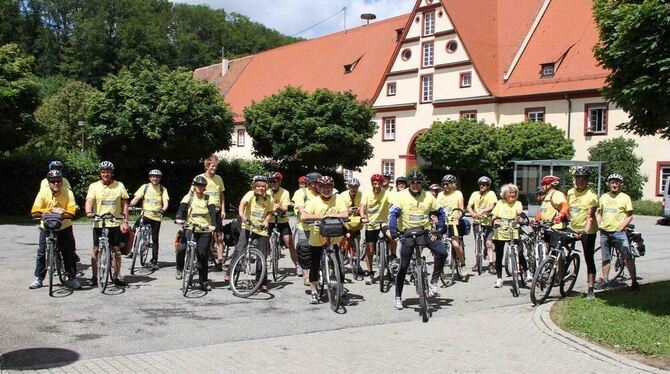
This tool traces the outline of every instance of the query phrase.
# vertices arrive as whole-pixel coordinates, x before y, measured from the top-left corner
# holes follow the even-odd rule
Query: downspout
[[[566,99],[568,104],[567,121],[567,140],[571,139],[571,113],[572,103],[568,93],[565,93],[565,101]]]

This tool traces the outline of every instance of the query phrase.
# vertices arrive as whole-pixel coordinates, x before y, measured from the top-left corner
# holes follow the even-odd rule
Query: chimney
[[[399,28],[395,30],[396,32],[396,41],[400,41],[401,40],[404,29],[405,28]]]
[[[224,48],[222,48],[221,51],[222,60],[221,65],[221,75],[222,77],[225,76],[229,69],[229,60],[225,58],[224,53]]]

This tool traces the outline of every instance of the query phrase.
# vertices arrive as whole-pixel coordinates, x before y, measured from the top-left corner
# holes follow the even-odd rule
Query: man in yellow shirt
[[[168,208],[169,200],[169,196],[167,190],[160,183],[162,177],[162,173],[159,169],[154,169],[149,172],[149,178],[150,182],[139,187],[129,205],[134,207],[142,198],[142,208],[144,211],[144,224],[150,224],[152,232],[152,258],[150,262],[152,270],[158,270],[158,262],[159,236],[161,224],[161,217]],[[139,223],[139,217],[133,226],[133,230],[137,230]]]
[[[598,217],[600,228],[600,240],[602,252],[602,270],[605,288],[609,282],[609,273],[612,254],[611,256],[610,242],[618,249],[624,259],[626,268],[628,269],[632,281],[631,286],[631,291],[639,291],[640,287],[636,278],[636,274],[635,259],[631,252],[629,242],[624,229],[633,221],[633,211],[632,202],[629,196],[621,191],[621,187],[623,182],[623,177],[618,174],[610,174],[607,179],[607,183],[610,191],[602,195],[599,200]]]
[[[446,225],[448,232],[448,236],[453,238],[451,241],[456,254],[461,261],[461,275],[467,278],[467,268],[465,265],[465,255],[461,244],[465,226],[461,224],[464,210],[464,198],[462,193],[456,187],[457,178],[453,175],[447,174],[441,180],[443,191],[437,194],[437,199],[438,205],[444,209],[448,221]],[[454,225],[449,224],[449,220],[456,223],[457,232],[457,234],[454,229]]]
[[[77,208],[72,190],[67,190],[62,187],[63,178],[61,172],[57,170],[52,170],[47,173],[47,178],[49,186],[49,190],[40,190],[35,200],[31,210],[31,215],[36,218],[41,217],[45,214],[52,213],[61,215],[62,221],[60,228],[55,231],[58,248],[60,250],[64,263],[65,271],[69,277],[69,287],[75,289],[81,288],[81,284],[76,277],[76,266],[74,250],[75,246],[71,220],[75,213]],[[43,222],[40,226],[40,232],[38,242],[38,248],[33,282],[29,288],[34,289],[41,287],[46,274],[46,240],[48,232],[44,228]]]
[[[478,179],[478,184],[479,190],[472,193],[468,202],[467,209],[473,219],[473,224],[481,227],[482,234],[484,238],[489,261],[488,270],[490,274],[495,274],[495,263],[496,259],[493,241],[493,229],[491,219],[491,212],[494,208],[497,202],[497,196],[491,189],[491,180],[488,176],[483,176]],[[475,265],[472,270],[477,272],[477,266]]]
[[[200,175],[206,178],[207,184],[205,194],[209,195],[209,201],[216,206],[216,221],[214,225],[216,229],[213,235],[215,242],[217,253],[217,257],[216,268],[220,271],[223,267],[224,249],[222,227],[222,222],[225,217],[226,208],[225,205],[225,198],[224,194],[225,188],[224,182],[220,176],[216,174],[220,160],[216,155],[212,154],[204,162],[204,173]]]
[[[85,207],[86,216],[92,218],[96,215],[102,215],[110,212],[115,218],[123,214],[123,221],[121,225],[117,222],[107,222],[108,234],[109,243],[114,254],[114,270],[113,283],[118,286],[124,286],[127,284],[119,278],[121,263],[120,247],[121,233],[129,231],[128,220],[128,194],[123,183],[114,180],[113,175],[114,165],[108,161],[104,161],[99,164],[100,181],[90,184],[86,198]],[[93,249],[91,257],[91,262],[93,274],[91,281],[91,286],[97,286],[97,267],[99,248],[99,238],[102,234],[102,222],[95,222],[93,229]]]
[[[294,206],[298,219],[298,223],[295,232],[294,242],[296,243],[297,250],[300,268],[302,269],[304,286],[309,286],[309,271],[311,264],[311,252],[309,244],[310,228],[309,224],[303,222],[302,216],[307,202],[319,195],[317,183],[322,174],[316,172],[311,172],[306,175],[307,181],[307,188],[298,190],[294,195]]]
[[[388,227],[383,227],[384,225],[379,223],[367,223],[367,222],[384,222],[388,223],[388,216],[390,205],[388,198],[390,192],[383,188],[384,177],[380,174],[374,174],[371,178],[372,189],[363,193],[359,209],[361,220],[367,224],[365,232],[366,252],[365,260],[368,269],[373,269],[372,266],[376,243],[379,238],[379,233],[382,229],[386,230],[384,234],[389,238],[389,247],[391,255],[391,261],[397,262],[396,249],[396,240],[395,242],[388,231]],[[368,282],[373,283],[372,273]]]
[[[271,193],[274,201],[274,209],[279,212],[281,216],[280,216],[275,223],[275,218],[271,216],[269,230],[272,231],[274,225],[277,225],[277,228],[284,243],[289,250],[290,256],[293,263],[296,268],[296,275],[302,276],[297,254],[293,240],[291,226],[290,228],[289,219],[286,215],[290,204],[290,196],[289,192],[281,187],[283,176],[280,172],[271,172],[268,181],[271,189]]]
[[[575,167],[574,178],[575,187],[569,190],[567,196],[568,203],[570,207],[570,215],[571,219],[569,224],[568,229],[580,235],[579,239],[582,245],[583,253],[587,268],[587,280],[588,288],[586,296],[587,299],[595,299],[594,287],[596,271],[596,267],[594,259],[594,255],[596,236],[598,229],[598,224],[595,218],[595,213],[598,206],[598,196],[589,187],[590,170],[584,166]]]
[[[360,245],[360,242],[362,226],[359,209],[361,202],[362,194],[359,190],[360,186],[360,182],[356,177],[346,181],[347,190],[340,193],[336,196],[338,202],[347,208],[349,212],[349,221],[345,225],[349,234],[342,238],[339,245],[343,252],[349,254],[349,258],[354,258],[356,255],[356,244]],[[365,284],[371,284],[372,276],[372,269],[368,268],[369,279]],[[354,280],[358,275],[358,269],[352,270],[354,274]]]

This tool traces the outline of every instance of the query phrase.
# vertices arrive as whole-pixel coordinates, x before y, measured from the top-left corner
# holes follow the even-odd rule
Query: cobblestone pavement
[[[51,299],[45,289],[28,290],[33,266],[36,235],[34,227],[0,225],[0,294],[4,296],[0,309],[0,364],[4,371],[11,372],[18,368],[35,369],[39,372],[218,372],[232,370],[244,372],[283,372],[301,370],[328,372],[351,370],[378,372],[417,370],[432,372],[516,372],[523,370],[562,372],[652,372],[656,370],[598,349],[556,329],[548,318],[546,308],[533,308],[528,299],[528,289],[518,298],[511,297],[508,286],[494,290],[492,276],[482,275],[440,291],[443,296],[433,301],[433,315],[428,323],[420,323],[412,287],[406,287],[405,300],[408,307],[401,311],[391,310],[392,293],[382,295],[375,286],[366,286],[360,281],[346,285],[352,294],[352,303],[345,314],[334,314],[325,304],[310,306],[300,278],[291,275],[272,284],[271,292],[253,299],[237,299],[225,288],[220,273],[212,273],[216,288],[213,292],[182,298],[174,277],[173,263],[163,263],[160,271],[127,278],[132,286],[122,290],[112,289],[109,295],[102,295],[96,290],[83,290],[72,293],[63,290]],[[669,227],[654,226],[651,218],[636,217],[636,223],[647,241],[648,254],[637,263],[643,282],[670,278],[666,260],[670,258]],[[78,224],[75,229],[80,254],[85,264],[91,240],[88,226]],[[166,223],[163,235],[161,260],[170,260],[170,240],[174,227]],[[585,276],[581,273],[577,291],[583,290]],[[282,265],[290,267],[289,259],[283,258]],[[90,271],[82,266],[83,273],[90,277]]]

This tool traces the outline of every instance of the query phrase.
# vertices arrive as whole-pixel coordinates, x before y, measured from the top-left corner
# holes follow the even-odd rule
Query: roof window
[[[344,73],[347,74],[352,72],[360,60],[361,60],[362,56],[360,57],[359,57],[353,62],[349,64],[345,64],[344,67]]]
[[[555,63],[551,62],[553,63],[547,63],[541,64],[541,78],[549,78],[554,76],[555,72]]]

